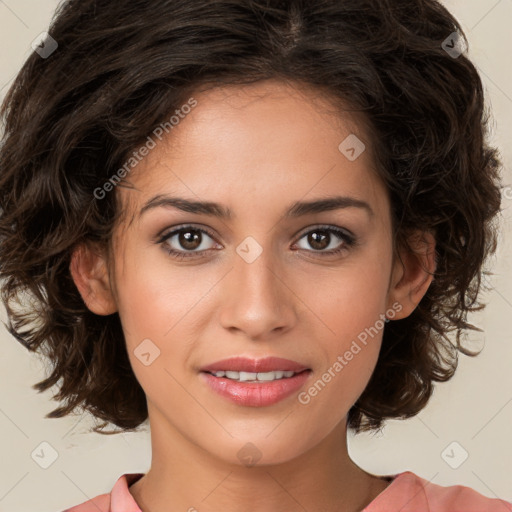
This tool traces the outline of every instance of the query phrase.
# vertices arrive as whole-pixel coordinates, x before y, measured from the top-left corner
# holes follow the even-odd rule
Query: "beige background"
[[[475,360],[461,355],[459,370],[450,382],[438,385],[430,404],[419,416],[406,421],[389,421],[381,434],[348,437],[353,460],[368,471],[378,474],[390,474],[410,470],[435,483],[443,485],[462,484],[473,488],[487,496],[512,500],[512,441],[510,436],[512,421],[512,347],[509,320],[512,316],[511,218],[512,196],[512,69],[510,55],[512,48],[510,25],[512,18],[512,0],[445,0],[445,4],[461,22],[470,42],[470,55],[480,70],[494,115],[494,141],[500,147],[505,165],[503,184],[511,188],[504,190],[501,247],[491,266],[496,275],[490,280],[495,289],[488,294],[488,309],[474,321],[486,331],[475,341],[475,346],[485,345],[483,352]],[[0,511],[19,512],[57,512],[109,490],[122,472],[146,472],[150,463],[149,431],[108,437],[83,433],[89,423],[88,417],[46,420],[43,416],[57,405],[50,401],[50,394],[37,395],[30,386],[44,377],[42,363],[18,344],[0,324],[0,454]],[[57,2],[53,0],[0,0],[0,100],[4,96],[17,71],[32,50],[30,44],[48,25]],[[48,442],[58,453],[58,459],[47,469],[42,469],[30,455],[43,442]],[[454,440],[458,443],[451,459],[457,461],[465,449],[470,456],[456,469],[451,469],[441,454]]]

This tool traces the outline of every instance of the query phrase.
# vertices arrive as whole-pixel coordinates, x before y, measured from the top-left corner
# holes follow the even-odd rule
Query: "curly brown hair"
[[[457,367],[457,352],[476,356],[460,342],[464,330],[476,328],[467,321],[467,313],[485,307],[478,299],[482,288],[483,263],[497,248],[496,214],[500,211],[500,162],[497,150],[487,143],[489,119],[480,76],[466,54],[448,54],[444,41],[459,37],[467,44],[466,37],[455,18],[436,0],[129,0],[80,0],[61,3],[48,30],[59,48],[45,59],[34,52],[27,60],[7,94],[0,111],[5,130],[0,149],[0,278],[4,281],[1,296],[9,317],[8,331],[28,349],[43,355],[53,364],[49,376],[32,387],[41,392],[57,384],[60,390],[53,398],[64,403],[45,417],[60,418],[80,407],[104,422],[93,430],[102,433],[109,422],[126,431],[135,429],[148,418],[146,397],[130,366],[119,315],[97,316],[87,309],[69,271],[71,251],[84,241],[110,247],[113,231],[123,215],[116,192],[97,200],[95,193],[159,124],[204,84],[243,84],[273,78],[305,84],[361,113],[370,131],[373,152],[390,194],[395,246],[407,247],[409,233],[416,229],[435,231],[437,267],[432,284],[411,316],[387,323],[376,368],[364,392],[349,411],[348,426],[357,432],[378,429],[386,418],[410,418],[428,403],[435,381],[449,380]]]

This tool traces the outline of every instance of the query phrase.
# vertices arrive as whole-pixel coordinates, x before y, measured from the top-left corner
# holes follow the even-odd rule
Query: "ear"
[[[99,315],[108,315],[117,311],[117,305],[111,289],[106,258],[102,252],[91,244],[84,243],[79,245],[73,250],[69,267],[73,280],[85,303],[89,310]]]
[[[436,243],[434,234],[429,231],[423,231],[415,230],[408,238],[410,248],[402,247],[398,249],[398,254],[394,261],[388,294],[388,307],[395,302],[402,306],[393,319],[407,318],[415,309],[427,291],[434,277],[433,275],[437,266],[435,248]]]

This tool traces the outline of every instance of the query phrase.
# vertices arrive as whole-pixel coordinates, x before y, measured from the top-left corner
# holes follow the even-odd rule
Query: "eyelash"
[[[184,225],[162,236],[156,243],[161,244],[170,256],[179,260],[184,260],[190,258],[200,258],[202,253],[216,249],[211,249],[200,251],[179,251],[171,248],[167,245],[167,241],[180,232],[193,231],[204,233],[215,240],[214,234],[206,228],[200,228],[190,225]],[[327,256],[334,256],[348,250],[357,244],[357,239],[343,230],[330,226],[325,226],[319,225],[303,233],[298,240],[300,240],[305,236],[313,232],[318,231],[333,233],[345,242],[339,248],[328,251],[312,250],[307,252],[312,252]]]

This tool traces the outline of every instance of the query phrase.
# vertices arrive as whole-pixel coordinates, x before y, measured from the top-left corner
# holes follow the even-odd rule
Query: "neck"
[[[167,422],[153,409],[150,414],[152,453],[152,464],[147,474],[130,487],[130,492],[143,512],[198,511],[202,512],[250,510],[254,512],[279,512],[330,511],[358,512],[371,502],[375,496],[384,490],[388,483],[362,470],[350,458],[347,450],[346,421],[338,425],[314,447],[289,460],[263,464],[265,457],[253,445],[242,443],[245,448],[240,453],[250,456],[236,461],[225,460],[215,456],[193,443]],[[255,460],[261,455],[261,460],[252,466],[250,454]],[[279,459],[274,453],[266,459]]]

